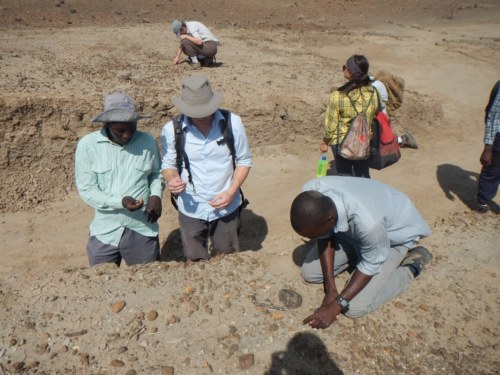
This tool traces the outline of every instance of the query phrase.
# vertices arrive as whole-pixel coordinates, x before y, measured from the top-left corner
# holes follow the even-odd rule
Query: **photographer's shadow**
[[[287,345],[286,351],[280,351],[272,354],[272,361],[270,369],[264,375],[278,375],[282,374],[295,375],[342,375],[343,371],[337,366],[330,356],[325,345],[319,337],[312,333],[308,332],[300,332],[291,338]]]
[[[469,209],[474,210],[476,206],[476,197],[479,173],[467,171],[457,166],[449,164],[442,164],[437,167],[437,179],[448,200],[455,201],[458,197]]]
[[[251,210],[247,209],[243,209],[241,213],[241,220],[242,224],[240,232],[240,251],[257,251],[262,249],[262,244],[268,233],[268,228],[266,220],[261,216],[257,215]],[[180,229],[178,228],[170,233],[161,248],[160,257],[160,261],[174,261],[181,262],[186,260],[183,251]]]

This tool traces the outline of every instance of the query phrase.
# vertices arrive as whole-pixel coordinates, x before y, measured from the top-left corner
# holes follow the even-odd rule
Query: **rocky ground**
[[[482,146],[483,110],[491,88],[500,75],[499,67],[491,62],[500,59],[498,23],[500,8],[496,1],[377,1],[355,0],[198,2],[45,0],[5,0],[0,3],[0,245],[0,375],[15,373],[52,374],[400,374],[498,374],[499,298],[498,266],[499,222],[496,210],[482,216],[472,211]],[[176,113],[171,101],[183,76],[198,73],[185,64],[170,65],[177,44],[168,26],[173,18],[197,19],[209,25],[222,42],[218,59],[220,67],[201,70],[224,95],[223,106],[241,114],[251,142],[255,165],[243,189],[251,204],[243,213],[242,254],[190,265],[183,262],[175,213],[166,196],[161,225],[162,262],[138,267],[87,267],[85,247],[92,211],[75,194],[73,178],[73,155],[77,139],[98,128],[89,121],[100,111],[104,95],[114,90],[129,92],[142,111],[154,117],[139,124],[158,138],[162,126]],[[313,330],[300,323],[321,302],[322,288],[302,282],[298,270],[309,244],[290,230],[288,214],[291,201],[314,172],[325,106],[331,88],[342,83],[341,66],[352,53],[364,53],[370,60],[373,74],[383,68],[404,77],[406,85],[404,104],[391,118],[398,133],[409,129],[419,142],[419,150],[404,149],[402,160],[389,169],[373,172],[373,178],[396,186],[411,197],[434,232],[424,243],[435,256],[430,266],[406,293],[363,319],[342,318],[326,330]]]

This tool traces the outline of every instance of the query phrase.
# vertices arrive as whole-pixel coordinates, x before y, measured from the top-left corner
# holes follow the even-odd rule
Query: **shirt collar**
[[[347,215],[344,203],[340,197],[336,196],[330,196],[330,197],[333,201],[336,207],[337,211],[337,221],[333,228],[335,233],[340,232],[345,232],[349,230]]]

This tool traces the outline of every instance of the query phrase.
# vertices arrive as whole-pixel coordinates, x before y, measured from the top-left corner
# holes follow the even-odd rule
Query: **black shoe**
[[[433,257],[431,253],[424,247],[419,246],[410,250],[406,256],[402,261],[401,266],[408,266],[415,277],[416,277],[421,273],[425,266]]]
[[[489,211],[489,208],[487,204],[480,204],[478,203],[476,207],[476,211],[480,213],[485,213]]]

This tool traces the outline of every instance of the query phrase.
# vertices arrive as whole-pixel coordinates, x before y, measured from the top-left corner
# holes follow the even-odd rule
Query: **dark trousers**
[[[159,236],[151,237],[144,236],[127,228],[125,228],[118,246],[103,243],[94,236],[90,236],[87,246],[87,253],[90,266],[94,266],[98,264],[107,263],[114,263],[119,266],[123,258],[128,266],[153,262],[159,260]]]
[[[226,254],[240,251],[239,240],[239,229],[241,225],[240,213],[238,208],[234,212],[224,217],[210,221],[190,217],[180,212],[178,213],[181,237],[184,253],[187,259],[191,260],[208,259],[210,256],[208,248],[208,241],[211,240],[212,250],[212,255],[222,254]]]
[[[213,58],[217,53],[217,43],[210,41],[203,42],[202,46],[199,46],[184,38],[181,42],[181,48],[184,53],[188,56],[193,57],[199,55],[203,55],[207,58]]]
[[[352,160],[346,159],[341,156],[338,151],[338,145],[332,145],[331,147],[333,152],[337,174],[347,176],[352,176],[359,177],[370,178],[369,167],[370,163],[370,159],[362,160]]]
[[[479,178],[477,200],[478,203],[483,205],[487,203],[494,198],[497,193],[500,181],[500,133],[496,133],[493,145],[492,153],[493,155],[492,159],[492,163],[488,166],[483,166]]]

